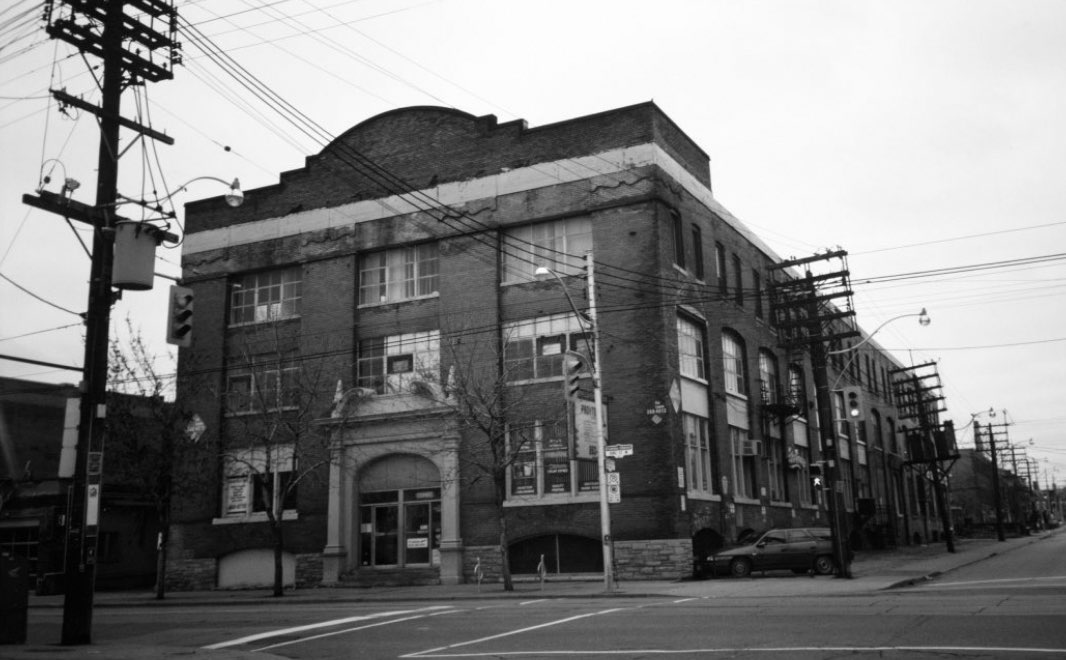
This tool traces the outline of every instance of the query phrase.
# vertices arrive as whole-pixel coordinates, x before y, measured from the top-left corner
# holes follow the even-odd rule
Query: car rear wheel
[[[741,557],[733,559],[730,565],[730,572],[735,577],[745,577],[750,575],[751,571],[751,563],[749,559]]]
[[[817,574],[822,575],[829,575],[833,573],[836,567],[833,558],[827,555],[817,556],[814,562],[814,569]]]

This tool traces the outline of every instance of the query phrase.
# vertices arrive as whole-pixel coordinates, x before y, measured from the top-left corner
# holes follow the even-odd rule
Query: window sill
[[[220,517],[212,519],[212,525],[223,525],[253,523],[267,522],[269,519],[265,512],[256,512],[251,514]],[[298,520],[298,511],[293,509],[287,509],[282,512],[282,521]]]
[[[395,300],[364,303],[357,304],[357,309],[361,309],[379,307],[390,305],[396,305],[411,302],[436,298],[439,298],[439,291],[430,294]]]
[[[690,491],[692,490],[686,492],[686,497],[691,500],[720,502],[722,499],[721,495],[698,491]]]
[[[734,503],[738,504],[761,505],[761,500],[754,498],[749,498],[741,496],[734,496]]]
[[[789,509],[794,508],[792,503],[784,501],[771,501],[770,506],[774,508],[785,508]]]
[[[301,315],[295,313],[295,315],[280,317],[276,317],[271,319],[250,321],[238,323],[227,323],[227,329],[232,329],[245,328],[258,325],[263,325],[275,323],[283,323],[289,321],[301,319]]]
[[[599,490],[594,491],[583,491],[575,495],[567,493],[563,494],[552,494],[521,496],[510,496],[504,503],[505,508],[525,506],[542,506],[551,505],[595,503],[599,502]]]
[[[256,415],[265,415],[285,412],[297,410],[299,406],[285,406],[285,407],[259,411],[260,410],[250,411],[227,411],[223,413],[223,416],[228,418],[233,417],[240,417]]]

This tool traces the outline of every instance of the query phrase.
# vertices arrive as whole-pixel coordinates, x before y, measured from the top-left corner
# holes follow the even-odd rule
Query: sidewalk
[[[543,584],[517,579],[514,592],[505,592],[499,583],[483,584],[480,589],[472,584],[373,588],[328,587],[290,590],[281,598],[273,598],[269,590],[170,592],[162,602],[148,592],[100,592],[94,596],[94,608],[133,607],[157,608],[232,605],[292,606],[311,603],[418,601],[450,601],[492,598],[509,599],[630,597],[701,598],[751,598],[870,593],[917,583],[1035,542],[1057,532],[1061,529],[999,542],[994,539],[963,539],[956,542],[956,553],[948,553],[943,543],[926,546],[906,546],[894,550],[857,552],[852,567],[852,579],[795,575],[777,572],[765,577],[758,574],[744,579],[723,578],[703,580],[621,582],[614,593],[606,593],[600,580],[548,580]],[[79,647],[37,645],[27,646],[0,646],[0,659],[61,658],[80,660],[85,658],[150,659],[181,655],[209,656],[214,660],[238,660],[271,657],[267,654],[180,648],[162,648],[105,644]],[[30,596],[30,619],[36,609],[63,608],[63,596]]]

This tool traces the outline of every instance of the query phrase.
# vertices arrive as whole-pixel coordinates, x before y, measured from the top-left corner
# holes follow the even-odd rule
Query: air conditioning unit
[[[743,440],[741,444],[741,455],[746,456],[759,456],[763,454],[762,440]]]

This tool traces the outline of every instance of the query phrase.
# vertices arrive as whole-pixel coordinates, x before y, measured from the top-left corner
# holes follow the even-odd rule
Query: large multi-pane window
[[[432,383],[439,382],[440,348],[439,330],[427,331],[367,339],[359,342],[358,372],[357,385],[374,391],[379,394],[390,394],[406,392],[414,380],[426,380]]]
[[[731,443],[733,451],[735,488],[735,492],[738,497],[754,500],[758,497],[756,464],[757,454],[757,442],[749,438],[747,430],[736,427],[730,426],[729,430]]]
[[[747,396],[747,386],[746,363],[744,347],[738,336],[726,330],[722,336],[724,380],[725,389],[727,393],[740,396]]]
[[[508,475],[508,497],[525,499],[549,496],[569,497],[580,492],[595,492],[598,488],[598,470],[595,456],[588,456],[578,448],[570,449],[565,421],[536,420],[524,423],[515,423],[508,428],[508,446],[514,457]]]
[[[247,274],[236,277],[230,284],[230,325],[237,325],[275,321],[299,316],[302,296],[302,273],[299,267],[281,269]]]
[[[508,229],[504,237],[503,262],[503,282],[509,283],[534,281],[536,268],[546,267],[562,275],[576,275],[582,272],[585,253],[592,249],[592,232],[590,218],[574,218],[521,226]]]
[[[678,336],[679,364],[681,375],[706,381],[705,352],[704,334],[702,327],[684,317],[678,316],[677,320]]]
[[[698,493],[709,494],[714,491],[714,482],[711,467],[711,454],[707,419],[690,413],[682,413],[682,423],[686,446],[688,469],[688,490]]]
[[[510,381],[532,380],[563,376],[563,355],[569,350],[588,356],[588,348],[591,337],[586,334],[577,316],[571,313],[551,315],[508,324],[503,329],[506,379]]]
[[[359,275],[359,305],[396,302],[433,295],[439,290],[439,246],[436,242],[385,250],[364,255],[360,260]]]
[[[226,413],[231,414],[238,414],[292,409],[298,406],[300,394],[297,381],[300,369],[295,366],[288,366],[282,365],[273,365],[269,367],[243,367],[234,369],[227,374],[226,401]]]
[[[223,470],[225,477],[222,496],[223,517],[241,517],[270,510],[278,517],[284,511],[296,510],[296,485],[293,481],[295,472],[295,462],[293,446],[289,445],[243,449],[225,453]]]

